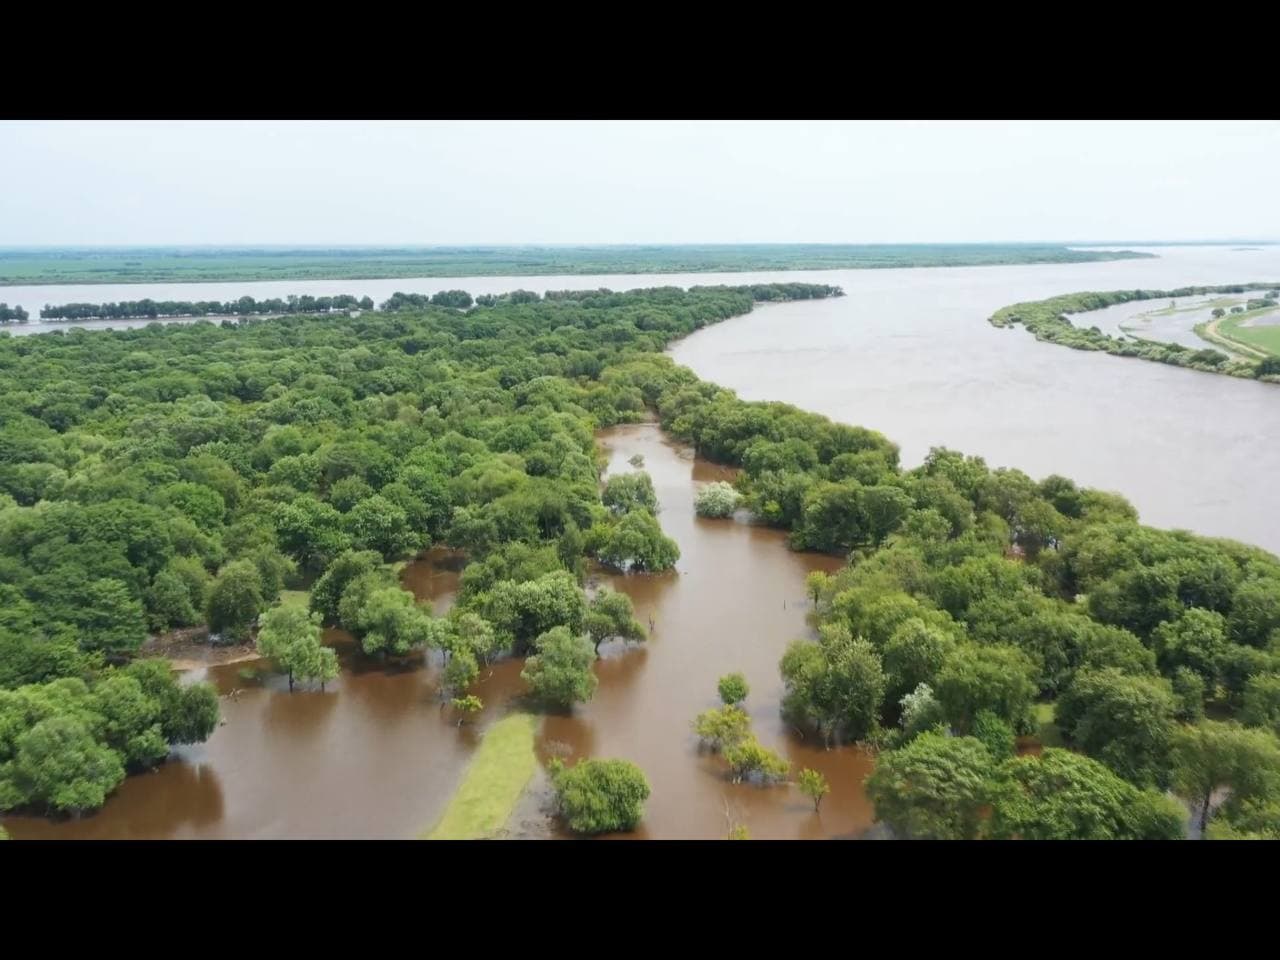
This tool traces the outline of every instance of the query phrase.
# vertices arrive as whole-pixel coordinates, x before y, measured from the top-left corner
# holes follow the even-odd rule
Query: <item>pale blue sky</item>
[[[1280,122],[1007,122],[615,121],[421,122],[4,121],[0,123],[0,244],[409,244],[540,243],[1098,241],[1280,238]]]

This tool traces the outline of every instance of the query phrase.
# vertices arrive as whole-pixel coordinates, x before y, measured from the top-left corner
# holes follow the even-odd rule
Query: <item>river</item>
[[[1039,343],[1022,329],[992,329],[985,318],[1001,305],[1075,291],[1280,280],[1280,246],[1244,251],[1216,248],[1158,248],[1160,259],[1084,264],[967,268],[608,277],[502,278],[61,288],[75,295],[38,294],[38,302],[180,296],[198,298],[346,292],[384,298],[395,290],[425,292],[462,286],[474,293],[510,290],[808,281],[843,285],[846,298],[772,305],[703,330],[672,347],[673,358],[750,399],[782,400],[885,433],[901,445],[905,464],[918,463],[931,445],[945,445],[1041,476],[1054,472],[1130,497],[1148,523],[1234,537],[1280,552],[1280,511],[1272,510],[1273,480],[1280,470],[1280,387]],[[803,579],[810,569],[833,569],[836,560],[788,552],[780,533],[739,523],[697,519],[691,511],[696,482],[724,475],[643,424],[604,432],[613,471],[639,452],[660,496],[662,525],[683,550],[675,575],[604,578],[633,597],[642,623],[654,617],[654,634],[645,645],[603,647],[596,697],[569,717],[548,717],[541,726],[540,752],[629,758],[644,768],[654,789],[638,837],[721,837],[737,821],[757,837],[843,837],[861,834],[872,814],[860,787],[871,760],[857,749],[822,751],[789,736],[778,715],[778,658],[789,639],[807,632]],[[183,749],[156,772],[129,778],[99,814],[71,822],[7,816],[3,823],[14,837],[191,838],[408,838],[430,826],[444,809],[486,724],[502,714],[522,688],[517,661],[501,662],[476,685],[487,706],[476,724],[457,728],[435,699],[435,668],[418,663],[391,670],[361,661],[340,634],[329,632],[347,668],[329,690],[289,693],[282,677],[245,679],[246,663],[206,670],[223,697],[224,723],[205,744]],[[819,817],[794,789],[730,785],[717,758],[699,753],[688,726],[694,714],[716,704],[715,679],[732,670],[744,671],[753,688],[747,704],[762,743],[782,751],[793,765],[821,768],[833,787]],[[457,575],[436,554],[406,570],[404,583],[442,610],[449,604]]]

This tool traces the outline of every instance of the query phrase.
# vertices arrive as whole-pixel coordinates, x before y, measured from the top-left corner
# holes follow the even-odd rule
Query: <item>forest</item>
[[[863,742],[880,753],[867,787],[879,819],[901,838],[1179,838],[1191,829],[1215,837],[1280,837],[1280,559],[1247,545],[1143,527],[1125,499],[1053,476],[1039,480],[942,448],[908,471],[887,437],[779,403],[748,402],[676,365],[661,352],[672,340],[750,310],[756,301],[839,295],[836,287],[772,286],[516,294],[454,306],[407,301],[396,309],[98,332],[77,329],[0,341],[0,809],[79,813],[101,805],[126,774],[161,762],[171,744],[204,740],[216,724],[217,698],[202,684],[178,688],[163,662],[138,657],[148,634],[205,623],[223,640],[251,637],[293,682],[324,684],[338,669],[318,641],[321,623],[346,626],[367,656],[389,660],[427,647],[441,650],[454,707],[465,713],[479,665],[507,655],[527,657],[523,675],[534,697],[563,707],[592,697],[594,648],[603,638],[641,636],[625,596],[582,591],[587,557],[624,572],[669,569],[680,553],[657,521],[653,488],[643,473],[616,476],[601,489],[595,429],[657,415],[664,429],[712,460],[740,467],[735,491],[757,521],[788,530],[793,548],[848,557],[840,573],[811,577],[818,640],[796,639],[779,665],[789,723],[830,743]],[[398,586],[390,565],[440,543],[466,552],[456,606],[440,618]],[[601,764],[552,772],[573,816],[597,830],[592,790],[619,790],[618,824],[633,824],[649,788],[633,770]],[[775,768],[734,712],[742,697],[727,684],[719,743],[739,777]],[[310,608],[279,602],[283,591],[306,586]]]
[[[703,245],[667,245],[432,247],[379,248],[197,247],[0,249],[0,285],[337,279],[719,272],[771,270],[812,270],[1087,262],[1151,257],[1146,253],[1123,250],[1074,249],[1052,244],[707,244]]]
[[[1254,290],[1275,291],[1280,284],[1273,282],[1230,285],[1185,287],[1172,290],[1128,290],[1067,294],[1040,301],[1015,304],[1001,309],[988,319],[994,327],[1005,328],[1021,325],[1039,340],[1063,345],[1077,350],[1100,351],[1209,372],[1280,383],[1280,357],[1269,356],[1258,359],[1237,359],[1208,345],[1198,351],[1176,343],[1150,341],[1131,337],[1113,337],[1094,326],[1086,328],[1072,322],[1069,316],[1132,301],[1159,300],[1216,293],[1239,294]]]

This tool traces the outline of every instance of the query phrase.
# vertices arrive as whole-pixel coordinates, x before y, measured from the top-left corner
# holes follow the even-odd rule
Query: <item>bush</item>
[[[720,481],[705,485],[698,492],[695,499],[695,510],[698,516],[710,518],[723,518],[732,516],[741,498],[740,494],[727,482]]]
[[[584,760],[569,768],[555,761],[551,772],[561,814],[570,828],[576,833],[589,835],[615,831],[633,830],[643,817],[643,807],[650,794],[650,787],[641,769],[627,760]]]

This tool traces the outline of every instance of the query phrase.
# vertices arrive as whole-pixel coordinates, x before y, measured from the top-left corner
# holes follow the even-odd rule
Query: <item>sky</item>
[[[1280,123],[1273,121],[332,121],[0,121],[0,245],[323,244],[747,243],[1076,242],[1280,239]]]

